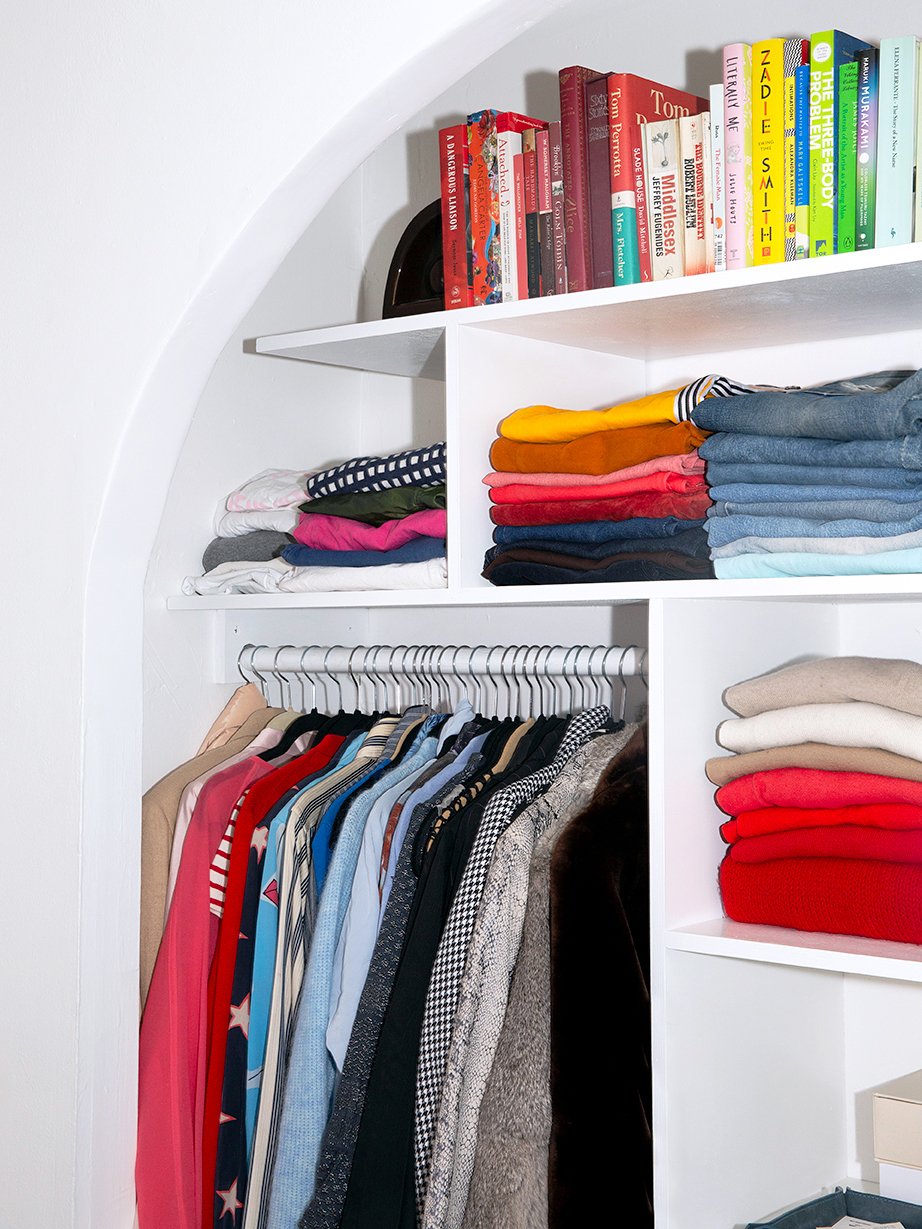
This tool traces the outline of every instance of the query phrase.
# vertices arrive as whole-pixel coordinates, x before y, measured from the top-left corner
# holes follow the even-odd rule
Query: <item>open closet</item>
[[[858,4],[783,3],[773,11],[690,10],[671,1],[655,11],[575,0],[447,90],[355,172],[305,234],[219,357],[178,463],[147,579],[144,787],[189,756],[239,679],[238,661],[245,646],[494,645],[639,645],[647,650],[648,698],[639,680],[629,679],[627,713],[649,702],[655,1186],[658,1229],[733,1229],[843,1182],[876,1182],[870,1119],[873,1088],[922,1065],[922,948],[731,923],[722,916],[716,874],[722,854],[712,787],[704,774],[727,685],[805,657],[853,654],[922,659],[922,576],[907,576],[494,588],[479,575],[491,532],[484,476],[497,421],[519,406],[541,403],[576,409],[608,404],[683,384],[712,371],[742,382],[805,385],[879,370],[922,367],[922,244],[633,287],[381,322],[377,319],[390,255],[408,219],[439,193],[436,130],[481,107],[494,105],[535,115],[556,115],[557,67],[573,63],[634,72],[701,93],[717,78],[723,44],[836,27],[870,40],[913,32],[916,9],[904,1],[875,14]],[[448,586],[443,590],[359,594],[180,596],[182,577],[199,571],[215,507],[229,491],[266,466],[317,468],[360,454],[384,454],[445,439],[448,447]]]

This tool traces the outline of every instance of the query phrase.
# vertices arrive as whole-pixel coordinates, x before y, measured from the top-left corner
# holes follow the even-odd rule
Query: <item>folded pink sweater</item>
[[[696,449],[687,454],[658,457],[642,463],[602,475],[571,473],[543,473],[491,472],[482,479],[483,483],[492,487],[500,487],[512,485],[565,486],[601,486],[661,472],[669,472],[685,474],[703,474],[705,470],[705,461],[699,457]]]
[[[514,504],[555,501],[616,498],[650,492],[675,492],[706,491],[706,483],[701,475],[694,474],[690,475],[664,471],[603,485],[583,486],[543,486],[520,484],[490,488],[490,499],[497,504]]]
[[[298,526],[292,531],[296,542],[318,549],[337,550],[393,550],[416,538],[426,536],[445,539],[447,532],[447,512],[443,509],[425,509],[399,519],[387,521],[377,527],[351,519],[325,514],[302,514]]]

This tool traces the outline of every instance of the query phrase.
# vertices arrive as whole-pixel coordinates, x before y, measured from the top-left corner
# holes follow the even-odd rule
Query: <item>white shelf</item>
[[[260,337],[256,342],[257,353],[392,374],[444,379],[444,329],[448,323],[644,360],[774,346],[802,341],[806,334],[816,341],[908,331],[922,325],[922,243],[699,276],[396,319]]]
[[[893,576],[865,576],[731,580],[663,581],[568,585],[453,588],[412,591],[404,590],[331,593],[173,596],[166,602],[170,610],[309,608],[326,607],[447,606],[508,606],[636,603],[662,597],[713,599],[868,601],[884,598],[897,601],[922,596],[922,574]]]
[[[777,927],[745,924],[719,918],[710,921],[671,930],[666,933],[666,947],[674,950],[775,964],[840,972],[922,983],[922,946],[850,936],[813,933]]]

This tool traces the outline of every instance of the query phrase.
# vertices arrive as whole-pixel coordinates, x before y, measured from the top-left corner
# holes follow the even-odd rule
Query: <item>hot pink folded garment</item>
[[[393,550],[418,537],[427,536],[445,539],[447,532],[447,512],[443,509],[428,509],[413,513],[403,518],[386,521],[378,527],[350,519],[326,514],[302,514],[298,525],[293,531],[294,540],[304,545],[318,549],[335,550]]]
[[[556,501],[617,498],[651,492],[677,492],[706,491],[706,484],[702,476],[664,471],[603,485],[583,486],[558,486],[552,487],[521,484],[490,488],[490,499],[497,504],[514,504],[541,502],[549,500]]]
[[[549,487],[558,486],[601,486],[665,471],[686,474],[704,474],[706,462],[698,456],[697,449],[687,454],[659,457],[642,463],[602,475],[571,473],[543,473],[491,472],[483,478],[483,484],[494,487],[524,484]]]

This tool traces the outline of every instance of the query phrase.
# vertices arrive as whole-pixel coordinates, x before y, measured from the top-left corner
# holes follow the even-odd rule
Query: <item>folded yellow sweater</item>
[[[512,440],[534,443],[563,443],[602,431],[643,426],[659,423],[676,423],[687,421],[696,404],[710,395],[732,395],[751,391],[751,386],[741,385],[717,376],[707,376],[683,387],[652,394],[642,398],[599,410],[563,410],[548,406],[538,405],[517,409],[499,424],[499,435]]]

